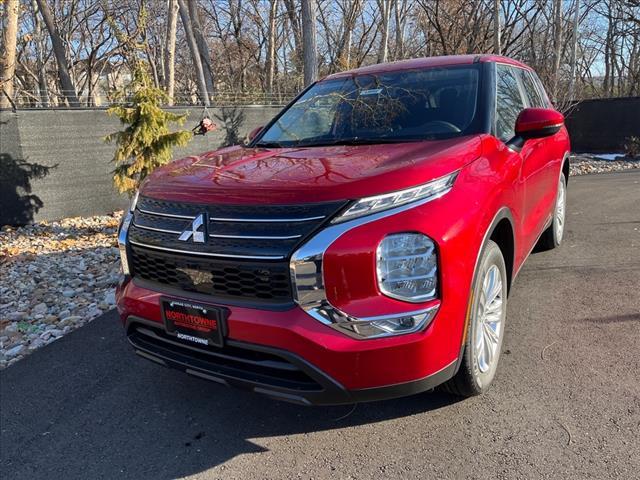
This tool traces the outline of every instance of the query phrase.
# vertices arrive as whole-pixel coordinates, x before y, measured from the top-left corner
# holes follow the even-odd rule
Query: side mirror
[[[259,126],[250,131],[247,137],[248,142],[252,142],[254,139],[261,131],[264,127],[265,126]]]
[[[545,137],[553,135],[558,132],[564,123],[564,116],[559,112],[553,109],[535,108],[527,108],[520,113],[516,121],[515,128],[515,137],[507,142],[510,147],[519,151],[526,140]]]
[[[515,130],[516,135],[520,136],[526,139],[540,138],[550,136],[558,132],[564,123],[564,116],[559,112],[553,109],[533,108],[527,108],[520,113],[516,121]]]

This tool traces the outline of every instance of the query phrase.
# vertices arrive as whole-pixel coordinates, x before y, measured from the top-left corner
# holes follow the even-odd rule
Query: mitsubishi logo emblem
[[[205,231],[200,231],[200,229],[204,224],[204,214],[199,214],[193,221],[190,227],[183,231],[179,238],[180,241],[188,241],[192,236],[194,243],[205,243]]]

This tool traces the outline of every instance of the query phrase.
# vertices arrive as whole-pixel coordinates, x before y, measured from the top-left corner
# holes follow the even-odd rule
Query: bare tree
[[[303,65],[303,55],[302,24],[295,0],[283,0],[289,22],[289,26],[291,29],[294,42],[293,55],[293,62],[298,72]]]
[[[382,63],[387,61],[388,57],[389,28],[391,7],[391,0],[377,0],[380,11],[380,26],[381,38],[378,53],[378,63]]]
[[[562,0],[554,0],[554,21],[553,25],[554,37],[554,49],[553,80],[553,87],[552,91],[554,98],[557,98],[558,94],[559,71],[560,69],[562,49],[563,45],[562,38],[563,21],[562,14]]]
[[[38,9],[36,1],[32,0],[32,9],[34,29],[34,37],[36,53],[36,57],[38,81],[38,90],[41,106],[48,107],[50,103],[49,92],[47,77],[45,55],[45,43],[40,18],[38,14]]]
[[[304,75],[304,82],[305,86],[309,85],[317,79],[318,73],[317,51],[316,28],[316,4],[315,0],[302,0],[302,19],[303,41]]]
[[[2,45],[4,52],[2,56],[2,63],[0,66],[0,87],[2,90],[0,93],[0,108],[7,108],[13,103],[14,87],[14,76],[16,64],[17,29],[18,25],[18,13],[19,4],[18,0],[8,0],[5,6],[5,26],[2,41]]]
[[[351,68],[351,57],[353,34],[355,28],[357,17],[361,14],[362,2],[361,0],[354,0],[347,2],[349,7],[344,10],[342,32],[342,33],[337,54],[338,65],[342,68]]]
[[[211,58],[208,47],[203,34],[200,22],[198,6],[196,0],[190,0],[188,3],[189,15],[191,22],[194,38],[196,42],[201,61],[206,86],[210,96],[215,90],[214,81],[211,64]]]
[[[179,6],[177,0],[168,0],[167,24],[165,37],[164,56],[164,76],[165,86],[169,99],[169,104],[173,105],[174,101],[175,79],[175,53],[177,26],[177,19]]]
[[[50,36],[52,45],[58,68],[58,76],[63,96],[65,97],[69,105],[75,107],[80,106],[79,102],[74,84],[71,78],[67,62],[64,44],[54,20],[53,15],[46,1],[47,0],[36,0],[41,14]]]
[[[501,53],[501,36],[500,13],[500,0],[493,0],[493,30],[494,28],[493,37],[493,49],[495,54],[500,55]]]
[[[405,52],[405,32],[407,20],[407,15],[408,7],[407,0],[395,0],[394,4],[395,22],[395,35],[396,33],[394,58],[399,59],[404,58]]]
[[[574,100],[575,93],[576,73],[577,52],[578,46],[578,31],[580,11],[580,4],[579,0],[575,0],[573,23],[572,40],[571,63],[571,68],[569,88],[569,99]]]
[[[209,94],[207,88],[199,51],[193,32],[191,21],[187,7],[184,0],[178,0],[179,10],[187,41],[196,73],[196,78],[201,101],[202,101],[205,106],[210,106]]]
[[[269,93],[273,93],[273,85],[275,72],[276,54],[276,19],[278,11],[278,0],[270,0],[270,4],[267,37],[268,35],[267,44],[266,73],[266,86]]]
[[[219,94],[242,92],[241,99],[257,99],[264,92],[287,97],[318,76],[383,61],[424,56],[495,52],[520,60],[534,67],[554,98],[563,101],[590,97],[640,94],[640,2],[636,0],[413,0],[140,0],[131,3],[112,0],[18,0],[24,11],[18,18],[14,83],[15,97],[20,105],[45,105],[48,91],[52,101],[69,91],[69,80],[81,102],[88,105],[122,85],[131,73],[131,57],[147,63],[154,82],[173,92],[174,101],[210,100],[214,85]],[[120,29],[125,36],[138,38],[141,48],[126,52],[113,32]],[[36,13],[41,3],[48,6],[50,22],[44,22],[47,13]],[[54,42],[49,42],[50,26],[54,32]],[[11,2],[2,3],[3,16]],[[178,13],[185,28],[178,27]]]

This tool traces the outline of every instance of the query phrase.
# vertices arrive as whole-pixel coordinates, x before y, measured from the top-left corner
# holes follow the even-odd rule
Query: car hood
[[[251,148],[235,146],[175,161],[157,170],[146,179],[141,188],[141,195],[159,199],[199,203],[256,204],[282,204],[354,199],[405,188],[429,181],[452,172],[479,157],[481,152],[481,135],[452,139],[391,144],[289,148]]]

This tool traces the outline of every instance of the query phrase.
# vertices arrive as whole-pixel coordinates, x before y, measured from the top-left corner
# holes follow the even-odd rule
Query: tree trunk
[[[17,32],[19,0],[8,0],[5,6],[5,26],[2,43],[4,50],[2,57],[2,63],[0,66],[0,108],[8,108],[12,105],[14,92],[14,79],[16,60]]]
[[[316,27],[316,4],[315,0],[302,0],[302,19],[303,41],[304,78],[304,83],[307,87],[316,80],[318,75],[317,54]]]
[[[278,7],[278,0],[271,0],[270,6],[268,30],[267,47],[266,70],[266,87],[268,93],[273,93],[273,85],[275,72],[276,50],[276,19]]]
[[[207,90],[200,54],[195,40],[191,23],[185,0],[178,0],[180,16],[183,24],[187,41],[196,73],[199,95],[204,105],[208,106],[210,105],[209,96]]]
[[[558,95],[559,73],[561,60],[562,44],[562,0],[554,0],[554,52],[553,75],[553,91],[554,99],[558,100]]]
[[[357,19],[361,9],[361,0],[353,0],[348,9],[344,11],[341,28],[343,34],[339,39],[335,57],[336,67],[339,69],[349,69],[351,65],[353,33]]]
[[[166,31],[165,46],[164,45],[165,52],[164,59],[165,65],[164,69],[165,73],[165,86],[167,94],[169,98],[169,105],[174,105],[175,75],[175,52],[177,25],[178,5],[177,0],[169,0],[168,7],[167,27]]]
[[[65,49],[59,32],[54,21],[53,15],[46,1],[47,0],[36,0],[41,14],[50,36],[54,53],[57,63],[59,80],[62,92],[67,101],[70,106],[76,107],[80,106],[76,91],[70,75],[65,53]]]
[[[198,47],[206,85],[206,86],[210,96],[215,90],[215,85],[212,70],[210,53],[202,31],[199,15],[197,3],[195,0],[188,1],[189,14],[192,26],[194,38]]]
[[[303,62],[302,59],[303,42],[302,37],[301,27],[297,13],[295,0],[284,0],[284,3],[293,33],[294,41],[294,68],[299,72]]]
[[[381,40],[377,59],[378,63],[383,63],[387,61],[388,57],[388,49],[389,27],[391,4],[391,0],[378,0],[378,5],[380,9],[381,18],[380,20]]]
[[[493,26],[494,30],[493,35],[493,45],[494,53],[501,56],[501,36],[500,13],[500,0],[493,0]]]
[[[44,107],[48,107],[50,102],[49,97],[48,86],[46,74],[46,67],[44,59],[44,53],[45,49],[44,45],[44,41],[40,18],[38,15],[38,7],[36,1],[32,0],[32,8],[34,27],[34,34],[37,53],[38,82],[40,102],[40,105]]]
[[[575,0],[575,6],[573,22],[573,31],[571,59],[571,73],[569,89],[569,100],[571,101],[575,100],[576,67],[577,59],[578,37],[579,15],[580,7],[579,0]]]
[[[405,40],[404,36],[406,20],[406,0],[403,1],[402,8],[400,5],[400,1],[396,0],[394,7],[396,31],[395,33],[396,37],[395,42],[395,51],[394,60],[403,59],[405,53],[404,46]]]

